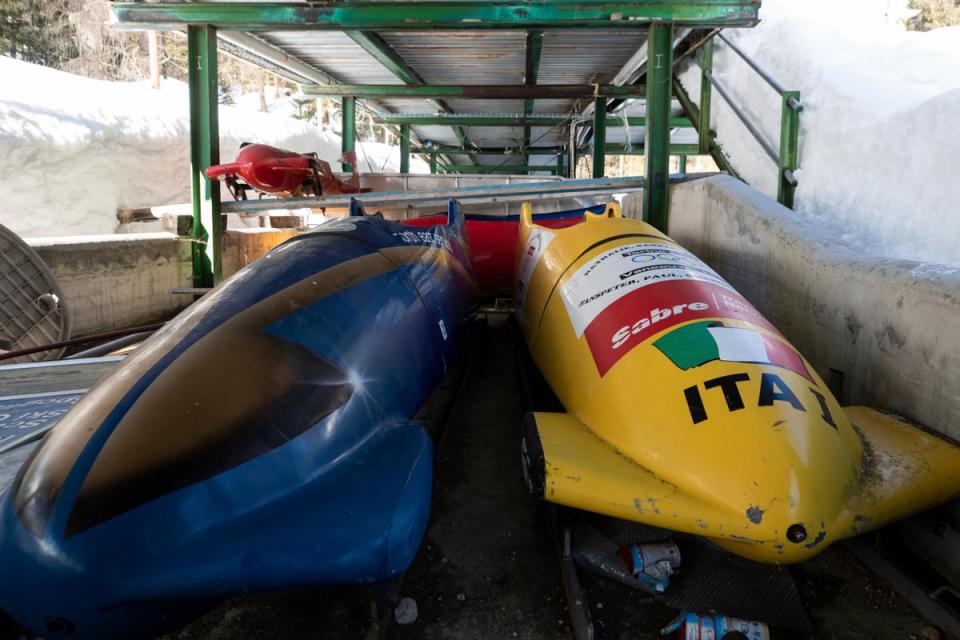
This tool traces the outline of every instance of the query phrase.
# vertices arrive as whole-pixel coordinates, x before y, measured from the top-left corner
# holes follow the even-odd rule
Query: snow
[[[161,90],[150,89],[145,82],[125,83],[94,80],[0,56],[0,204],[0,223],[25,237],[115,233],[117,227],[116,210],[188,202],[190,197],[189,132],[188,92],[186,84],[166,79]],[[221,106],[219,112],[221,159],[230,161],[242,142],[258,142],[303,152],[316,151],[320,158],[333,162],[340,157],[340,137],[291,116],[290,98],[285,98],[268,113],[257,112],[259,101],[239,100],[237,107]],[[399,171],[399,148],[376,143],[356,142],[361,171]],[[411,172],[427,173],[430,167],[418,158],[411,157]]]
[[[960,180],[957,176],[959,147],[955,123],[960,121],[960,27],[948,27],[925,33],[905,31],[897,19],[909,13],[900,5],[891,12],[888,0],[850,0],[840,3],[823,0],[763,0],[759,27],[723,32],[786,88],[800,90],[804,109],[801,115],[800,152],[795,209],[831,229],[840,239],[870,254],[960,265]],[[725,44],[716,42],[713,73],[775,147],[779,147],[780,97]],[[776,193],[776,168],[719,95],[713,91],[712,127],[734,168],[753,186],[773,197]],[[680,79],[695,101],[699,101],[699,68],[687,63]]]

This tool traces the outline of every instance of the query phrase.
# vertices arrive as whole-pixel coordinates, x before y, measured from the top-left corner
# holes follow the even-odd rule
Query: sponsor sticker
[[[656,334],[681,323],[708,318],[737,319],[776,331],[763,317],[719,275],[686,250],[678,246],[656,243],[634,243],[620,246],[601,253],[577,270],[561,287],[561,295],[577,336],[584,335],[601,376],[634,347]],[[759,356],[759,345],[745,342],[743,334],[712,335],[717,352],[722,348],[726,354],[747,349]]]
[[[578,337],[582,335],[590,323],[612,303],[638,289],[664,281],[681,280],[710,283],[736,293],[719,275],[688,251],[676,245],[659,243],[632,243],[610,249],[600,254],[581,267],[562,285],[561,294]]]
[[[522,315],[523,310],[530,279],[535,268],[544,252],[555,237],[555,232],[540,228],[533,228],[529,235],[518,266],[518,271],[515,296],[516,307]]]

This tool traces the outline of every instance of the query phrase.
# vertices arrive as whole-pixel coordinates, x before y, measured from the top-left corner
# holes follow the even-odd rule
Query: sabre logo
[[[777,403],[783,403],[800,412],[806,412],[806,408],[797,395],[778,374],[762,372],[757,400],[755,407],[773,406]],[[704,390],[720,389],[728,412],[740,411],[746,408],[741,390],[740,383],[745,383],[751,380],[749,373],[737,373],[710,379],[703,383]],[[682,390],[692,422],[696,424],[706,421],[709,417],[699,386],[695,385]],[[822,420],[834,429],[838,428],[832,416],[824,395],[810,386],[809,391],[819,408]]]
[[[709,310],[709,305],[702,302],[680,304],[664,308],[655,307],[649,312],[649,316],[638,320],[631,325],[625,325],[618,329],[611,338],[612,348],[617,350],[628,341],[631,335],[635,335],[666,319],[683,314],[685,310],[698,312]]]

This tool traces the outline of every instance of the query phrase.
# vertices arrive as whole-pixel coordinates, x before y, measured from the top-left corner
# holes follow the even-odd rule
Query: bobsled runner
[[[588,511],[705,537],[730,551],[753,560],[778,563],[798,562],[819,553],[832,543],[960,496],[960,447],[893,416],[863,407],[842,408],[813,367],[756,309],[711,268],[663,234],[641,221],[622,218],[615,202],[600,214],[587,212],[580,224],[556,230],[536,225],[525,207],[518,244],[515,303],[522,329],[534,360],[567,412],[528,414],[521,443],[524,471],[530,490],[550,501]]]
[[[286,241],[209,293],[158,332],[83,397],[59,422],[25,464],[0,503],[0,609],[40,637],[103,638],[155,637],[228,595],[311,585],[382,584],[409,567],[424,534],[431,497],[432,444],[426,431],[411,419],[449,364],[476,287],[458,205],[451,202],[445,223],[416,230],[363,213],[355,203],[351,217],[331,221]]]
[[[342,159],[354,169],[349,180],[345,181],[334,175],[328,162],[319,159],[315,153],[301,154],[261,144],[243,143],[235,162],[211,166],[204,172],[209,180],[224,180],[234,200],[247,200],[247,190],[252,189],[260,194],[288,197],[353,194],[369,190],[360,188],[358,167],[355,151],[345,152]]]

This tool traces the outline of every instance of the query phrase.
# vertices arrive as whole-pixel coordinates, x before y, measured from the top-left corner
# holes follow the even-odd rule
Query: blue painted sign
[[[0,397],[0,447],[54,425],[85,393],[84,389],[46,393]]]

